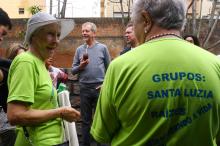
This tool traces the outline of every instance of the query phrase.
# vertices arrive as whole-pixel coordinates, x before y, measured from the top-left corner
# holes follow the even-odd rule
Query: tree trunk
[[[210,13],[209,25],[209,29],[210,29],[213,23],[213,21],[215,13],[217,0],[213,0],[211,14]]]
[[[130,20],[130,13],[131,7],[130,9],[131,5],[131,0],[128,0],[128,20]]]
[[[220,14],[220,12],[218,12],[218,15],[215,20],[214,23],[211,28],[210,32],[208,34],[203,46],[206,48],[207,46],[207,44],[210,38],[213,33],[213,32],[216,27],[216,25],[218,21]]]
[[[58,14],[57,18],[60,18],[60,0],[58,0],[58,12],[57,10]]]
[[[52,0],[50,0],[50,12],[49,12],[52,16],[52,9],[53,5]]]
[[[212,31],[214,26],[215,27],[213,23],[213,21],[215,13],[217,2],[217,0],[214,0],[212,4],[212,8],[209,20],[209,25],[207,30],[207,34],[204,40],[202,41],[205,42],[201,45],[204,47],[207,45],[208,41],[212,34],[211,29]]]
[[[122,17],[122,24],[125,25],[125,20],[124,11],[123,4],[123,0],[120,0],[120,4]]]
[[[66,8],[67,0],[64,0],[63,3],[63,4],[60,14],[61,14],[61,18],[65,18],[65,14]]]
[[[202,18],[202,10],[203,6],[202,8],[203,4],[203,0],[201,0],[200,3],[200,8],[199,21],[199,26],[197,32],[197,38],[201,37],[200,36],[201,27],[202,21],[201,22]]]
[[[192,3],[192,29],[193,27],[192,31],[193,29],[193,34],[195,35],[197,31],[196,26],[196,0]]]
[[[188,12],[188,11],[191,7],[195,0],[192,0],[188,6],[187,9],[187,14]]]
[[[121,21],[122,19],[122,23],[125,27],[125,18],[124,13],[123,0],[118,0],[120,1],[116,0],[115,1],[113,0],[108,0],[112,3],[116,3],[120,4],[120,6],[122,18]]]

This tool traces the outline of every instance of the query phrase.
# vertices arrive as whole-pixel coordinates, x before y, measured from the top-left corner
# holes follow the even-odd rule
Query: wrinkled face
[[[83,40],[87,42],[88,41],[89,41],[93,40],[95,36],[95,32],[93,32],[90,25],[83,25],[82,28],[82,34]]]
[[[184,39],[189,42],[194,44],[194,41],[192,37],[188,37]]]
[[[40,59],[44,61],[48,58],[52,56],[56,48],[58,47],[60,34],[60,26],[56,23],[51,23],[53,24],[49,24],[42,27],[33,34],[32,39],[32,44],[31,44],[35,50],[35,51],[40,58]]]
[[[133,27],[131,26],[127,28],[125,32],[125,36],[126,42],[127,44],[131,44],[135,43],[135,38],[136,40],[135,35],[133,29]]]
[[[8,30],[8,27],[3,25],[0,25],[0,45],[2,43],[3,39],[7,34]]]

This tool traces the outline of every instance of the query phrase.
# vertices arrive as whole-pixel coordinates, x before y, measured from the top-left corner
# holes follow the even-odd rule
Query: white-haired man
[[[74,74],[78,74],[79,76],[80,90],[80,104],[82,119],[82,130],[83,142],[83,146],[89,146],[91,141],[90,138],[90,133],[89,133],[92,121],[92,116],[96,106],[97,101],[99,94],[99,90],[101,86],[104,79],[105,73],[107,69],[110,62],[110,56],[107,48],[104,44],[97,42],[95,38],[96,34],[96,29],[97,29],[95,24],[90,22],[87,22],[82,25],[82,36],[85,43],[77,48],[74,58],[72,72]]]

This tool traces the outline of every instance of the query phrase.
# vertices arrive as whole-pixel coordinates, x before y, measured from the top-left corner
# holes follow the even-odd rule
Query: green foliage
[[[18,37],[22,39],[23,39],[25,35],[25,31],[21,30],[22,31],[18,32]]]
[[[31,6],[29,9],[30,13],[33,15],[43,10],[39,7],[41,6]]]

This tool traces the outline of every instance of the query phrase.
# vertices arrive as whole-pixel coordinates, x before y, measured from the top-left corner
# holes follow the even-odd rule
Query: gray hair
[[[87,23],[83,23],[82,26],[90,25],[91,26],[91,30],[94,32],[96,32],[97,28],[95,24],[91,22],[85,22]]]
[[[141,11],[146,10],[144,11],[148,12],[153,22],[154,23],[158,26],[162,28],[169,29],[183,29],[184,26],[186,22],[186,12],[187,8],[186,1],[184,0],[137,0],[133,8],[132,19],[134,19],[140,15]]]

